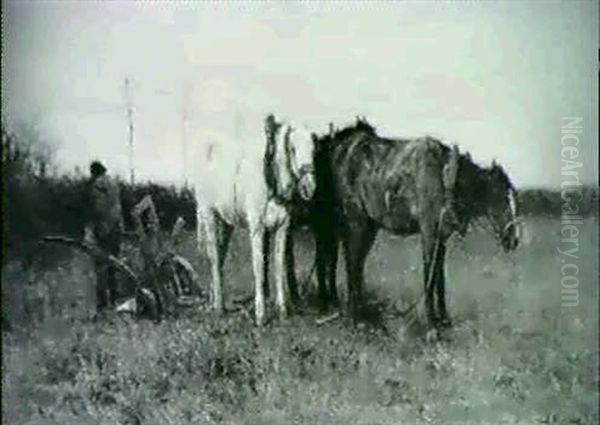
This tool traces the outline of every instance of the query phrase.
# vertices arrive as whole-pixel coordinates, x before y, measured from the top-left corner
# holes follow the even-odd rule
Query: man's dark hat
[[[91,175],[95,177],[98,176],[103,175],[107,170],[103,164],[99,161],[93,161],[90,165],[90,171]]]

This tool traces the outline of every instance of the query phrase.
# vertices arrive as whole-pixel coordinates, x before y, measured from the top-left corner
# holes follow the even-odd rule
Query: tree
[[[2,117],[2,178],[3,188],[2,192],[3,256],[3,262],[7,253],[12,254],[18,251],[26,250],[26,246],[35,239],[46,225],[45,209],[52,203],[48,189],[50,179],[56,172],[54,161],[55,145],[51,140],[44,136],[38,124],[39,119],[17,121],[11,130],[8,125],[6,117]]]

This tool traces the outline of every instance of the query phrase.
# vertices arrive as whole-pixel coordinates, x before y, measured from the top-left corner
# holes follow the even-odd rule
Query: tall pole
[[[133,186],[135,183],[134,154],[134,136],[133,113],[133,106],[131,88],[132,84],[129,77],[125,77],[124,84],[124,92],[126,104],[128,123],[128,132],[129,140],[128,138],[129,158],[130,184]]]
[[[188,126],[191,113],[190,108],[190,100],[193,90],[193,86],[189,84],[185,84],[182,91],[181,105],[182,123],[181,121],[182,129],[181,127],[182,135],[182,177],[184,188],[188,186],[188,146]]]
[[[184,118],[182,124],[182,156],[183,154],[182,163],[182,168],[184,187],[188,187],[188,173],[187,166],[188,162],[187,155],[187,120],[188,119]]]

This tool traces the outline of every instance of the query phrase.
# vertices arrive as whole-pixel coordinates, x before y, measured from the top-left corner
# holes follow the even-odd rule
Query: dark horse
[[[317,265],[320,296],[336,301],[335,276],[338,242],[342,243],[347,273],[348,303],[351,314],[356,318],[363,300],[364,274],[365,261],[379,230],[384,229],[396,235],[421,234],[426,313],[429,324],[438,327],[448,326],[450,322],[445,301],[444,263],[447,240],[454,231],[464,235],[471,219],[484,216],[488,218],[504,250],[509,252],[517,247],[519,238],[516,213],[515,190],[505,171],[493,161],[490,168],[481,168],[473,162],[468,154],[461,154],[456,146],[451,148],[431,137],[407,140],[379,137],[372,126],[364,120],[357,120],[356,124],[320,138],[315,149],[316,196],[308,216],[317,240]]]
[[[337,254],[338,250],[334,209],[336,204],[333,195],[333,182],[329,145],[312,133],[314,146],[313,155],[313,160],[316,188],[312,199],[308,203],[298,195],[294,196],[294,207],[291,219],[290,232],[286,240],[285,261],[287,269],[287,281],[291,299],[296,305],[300,299],[298,291],[299,287],[295,272],[294,245],[293,232],[302,227],[308,226],[315,237],[315,264],[318,286],[318,297],[322,310],[331,305],[338,305],[339,301],[336,285]],[[333,127],[330,127],[330,135],[333,135]]]

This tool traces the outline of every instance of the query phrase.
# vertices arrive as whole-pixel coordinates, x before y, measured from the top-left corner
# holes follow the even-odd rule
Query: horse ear
[[[444,186],[447,190],[451,190],[455,187],[459,163],[459,158],[460,154],[457,145],[453,145],[453,146],[450,152],[448,160],[443,169],[443,182]]]
[[[275,126],[275,118],[273,114],[268,114],[265,120],[265,131],[271,131]]]
[[[311,138],[315,152],[324,146],[324,139],[319,137],[316,133],[311,133]]]

